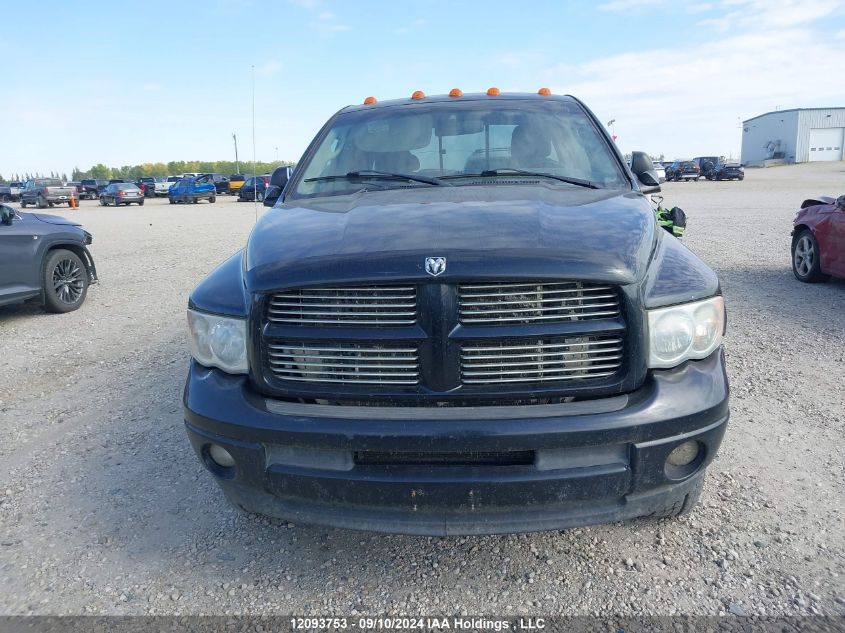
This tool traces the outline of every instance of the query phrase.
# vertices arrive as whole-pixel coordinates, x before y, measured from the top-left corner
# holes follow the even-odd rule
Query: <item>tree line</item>
[[[233,161],[228,160],[214,161],[172,161],[165,163],[160,162],[118,167],[111,167],[101,164],[95,165],[86,170],[75,167],[72,172],[71,180],[76,181],[88,178],[103,179],[122,178],[135,180],[141,177],[161,177],[177,175],[184,173],[221,173],[227,176],[238,173],[247,175],[252,173],[261,174],[271,173],[276,167],[295,164],[289,161],[256,162],[254,170],[252,162],[241,161],[237,164]]]
[[[7,180],[0,174],[0,183],[30,180],[32,178],[44,178],[48,177],[60,179],[65,182],[91,178],[98,179],[112,179],[121,178],[135,180],[141,177],[163,177],[188,173],[221,173],[227,176],[238,173],[249,175],[253,173],[253,165],[251,161],[241,161],[236,165],[235,161],[223,160],[219,161],[178,161],[147,163],[117,167],[110,167],[99,163],[86,170],[75,167],[69,180],[66,173],[50,172],[50,175],[41,172],[20,174],[16,173]],[[294,165],[292,161],[274,161],[270,162],[256,162],[254,172],[259,175],[270,173],[279,166]]]
[[[49,174],[39,172],[31,173],[27,172],[23,174],[16,173],[12,175],[7,179],[0,173],[0,183],[15,182],[21,182],[35,178],[53,178],[60,179],[66,182],[67,181],[67,177],[66,173],[51,172]]]

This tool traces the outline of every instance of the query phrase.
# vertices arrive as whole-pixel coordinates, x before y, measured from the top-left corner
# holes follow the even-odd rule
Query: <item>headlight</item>
[[[650,368],[666,368],[673,367],[687,360],[705,358],[721,345],[725,322],[724,302],[723,297],[719,296],[707,300],[648,311],[649,343],[649,359],[648,364]]]
[[[200,364],[210,367],[216,367],[226,372],[234,374],[244,374],[248,373],[246,347],[246,321],[242,319],[212,315],[188,309],[188,324],[191,337],[191,354]]]

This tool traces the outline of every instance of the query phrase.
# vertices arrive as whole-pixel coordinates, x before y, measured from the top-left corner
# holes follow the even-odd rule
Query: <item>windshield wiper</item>
[[[447,178],[489,177],[512,174],[527,176],[548,178],[574,185],[594,189],[601,189],[599,185],[587,180],[571,177],[560,176],[553,174],[542,172],[537,172],[513,168],[501,168],[497,169],[485,170],[476,174],[459,174],[443,177]]]
[[[394,172],[387,172],[375,170],[360,170],[337,175],[323,176],[305,179],[305,182],[328,181],[341,179],[354,180],[373,178],[406,179],[411,181],[440,186],[454,186],[437,178]]]

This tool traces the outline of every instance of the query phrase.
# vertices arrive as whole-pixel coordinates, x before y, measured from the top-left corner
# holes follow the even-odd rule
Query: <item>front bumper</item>
[[[191,363],[184,399],[187,433],[196,452],[232,502],[246,510],[302,522],[379,531],[437,535],[498,533],[547,530],[620,520],[661,513],[679,503],[695,489],[721,443],[728,420],[728,386],[721,348],[705,360],[687,362],[676,369],[653,371],[638,391],[620,396],[566,404],[513,407],[460,407],[438,408],[345,407],[297,404],[268,399],[252,391],[246,376],[233,376]],[[664,461],[677,444],[696,439],[703,452],[687,473],[667,475]],[[531,462],[510,465],[450,462],[448,456],[489,455],[532,455]],[[235,458],[236,466],[223,470],[210,459],[208,449],[212,443],[221,445]],[[422,457],[420,464],[412,460],[383,461],[385,455]],[[442,464],[426,460],[426,456],[447,456]]]

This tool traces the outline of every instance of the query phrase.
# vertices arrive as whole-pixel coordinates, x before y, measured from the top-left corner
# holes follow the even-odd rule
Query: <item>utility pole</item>
[[[232,137],[234,141],[235,157],[236,165],[236,173],[240,174],[238,156],[237,139],[236,135],[233,131],[232,136]]]
[[[615,119],[612,119],[606,123],[607,128],[608,127],[611,134],[612,140],[615,142],[617,138],[613,126],[616,121]]]

